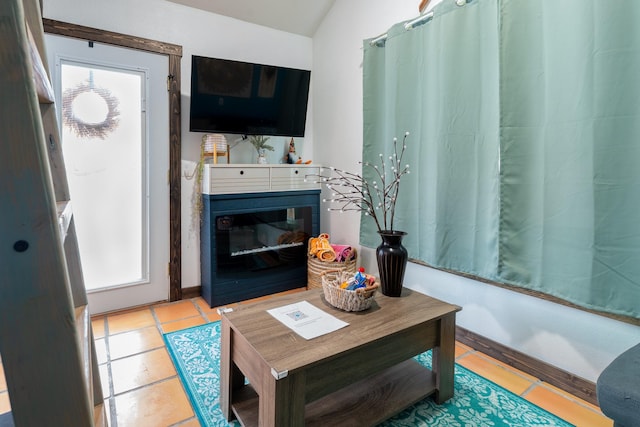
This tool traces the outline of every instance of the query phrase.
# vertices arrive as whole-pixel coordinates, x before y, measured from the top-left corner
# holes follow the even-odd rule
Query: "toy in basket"
[[[322,287],[322,280],[321,276],[323,272],[335,270],[347,270],[354,274],[356,273],[356,268],[357,252],[355,248],[348,245],[336,245],[330,243],[328,234],[322,233],[316,238],[310,238],[308,242],[307,283],[307,287],[310,289]]]
[[[334,307],[347,311],[362,311],[370,308],[379,285],[374,276],[364,274],[364,269],[361,267],[357,273],[343,270],[336,270],[326,271],[321,274],[322,279],[322,283],[325,299]]]

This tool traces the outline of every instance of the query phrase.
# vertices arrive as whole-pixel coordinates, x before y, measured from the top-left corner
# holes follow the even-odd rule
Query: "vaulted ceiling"
[[[312,37],[322,20],[333,5],[336,0],[208,0],[168,0],[173,2],[225,16],[260,25],[308,37]]]

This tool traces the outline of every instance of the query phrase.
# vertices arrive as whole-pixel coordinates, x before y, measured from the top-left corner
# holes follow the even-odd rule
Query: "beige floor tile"
[[[461,343],[456,341],[455,350],[455,357],[456,359],[466,354],[474,351],[472,348],[465,345]]]
[[[536,377],[526,373],[514,367],[485,354],[480,352],[476,352],[477,356],[486,360],[490,363],[495,364],[503,368],[508,371],[509,371],[534,383],[540,380]]]
[[[489,359],[473,353],[460,358],[456,362],[468,369],[492,381],[506,389],[518,395],[522,394],[526,390],[533,384],[533,381],[520,375]]]
[[[202,297],[198,297],[191,300],[199,307],[199,310],[204,314],[208,321],[213,321],[221,319],[217,311],[217,307],[211,308],[208,304]]]
[[[168,426],[193,417],[194,413],[178,379],[174,378],[137,390],[135,390],[115,397],[115,402],[117,414],[117,427],[153,427]]]
[[[584,406],[585,406],[600,414],[602,414],[601,410],[600,410],[599,406],[593,404],[577,397],[559,388],[545,382],[541,382],[541,386],[548,388],[566,398],[570,400],[573,400]]]
[[[588,407],[577,402],[573,396],[569,397],[542,385],[535,387],[526,394],[524,398],[537,405],[558,416],[572,424],[582,427],[609,427],[613,426],[613,422],[600,413]]]
[[[186,318],[201,315],[191,300],[184,300],[182,301],[154,306],[153,309],[159,321],[162,323]]]
[[[6,391],[2,391],[4,392],[0,392],[0,414],[3,414],[10,411],[11,409],[8,392]]]
[[[197,297],[191,299],[192,302],[199,306],[199,308],[203,310],[203,311],[210,310],[215,310],[215,308],[211,308],[203,297]]]
[[[108,339],[109,341],[109,352],[111,360],[115,360],[124,357],[164,346],[164,342],[156,326],[147,327],[115,335],[110,335]]]
[[[198,308],[201,312],[201,313],[206,314],[207,311],[213,310],[217,310],[218,307],[210,307],[207,301],[202,297],[198,297],[196,298],[192,298],[191,300]],[[232,304],[236,304],[238,303],[234,303]]]
[[[184,319],[172,322],[164,323],[161,325],[163,333],[167,333],[199,325],[205,324],[207,322],[202,316],[192,317],[193,318]]]
[[[219,307],[233,308],[239,305],[239,303],[226,304],[226,305],[211,308],[208,304],[203,298],[199,297],[193,301],[198,305],[200,310],[205,316],[209,322],[220,320],[220,315],[218,312]]]
[[[221,320],[221,315],[216,311],[212,311],[206,314],[206,316],[208,321],[211,322],[217,321]]]
[[[162,348],[116,360],[111,363],[112,378],[115,395],[117,395],[126,391],[141,387],[177,374],[165,348]]]
[[[108,331],[110,335],[141,328],[155,325],[155,320],[153,317],[149,308],[145,308],[119,314],[107,315],[107,321]]]

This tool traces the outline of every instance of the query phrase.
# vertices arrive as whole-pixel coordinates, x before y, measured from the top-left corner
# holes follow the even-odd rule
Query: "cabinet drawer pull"
[[[297,174],[300,172],[297,170],[295,170],[294,173]]]
[[[243,175],[244,174],[244,170],[240,170],[240,175]]]

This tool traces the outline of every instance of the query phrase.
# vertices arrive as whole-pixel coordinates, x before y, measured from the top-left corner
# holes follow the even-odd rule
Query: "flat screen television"
[[[190,131],[197,132],[226,133],[249,135],[263,135],[304,137],[310,80],[310,71],[283,67],[196,56],[192,56],[190,115]]]

